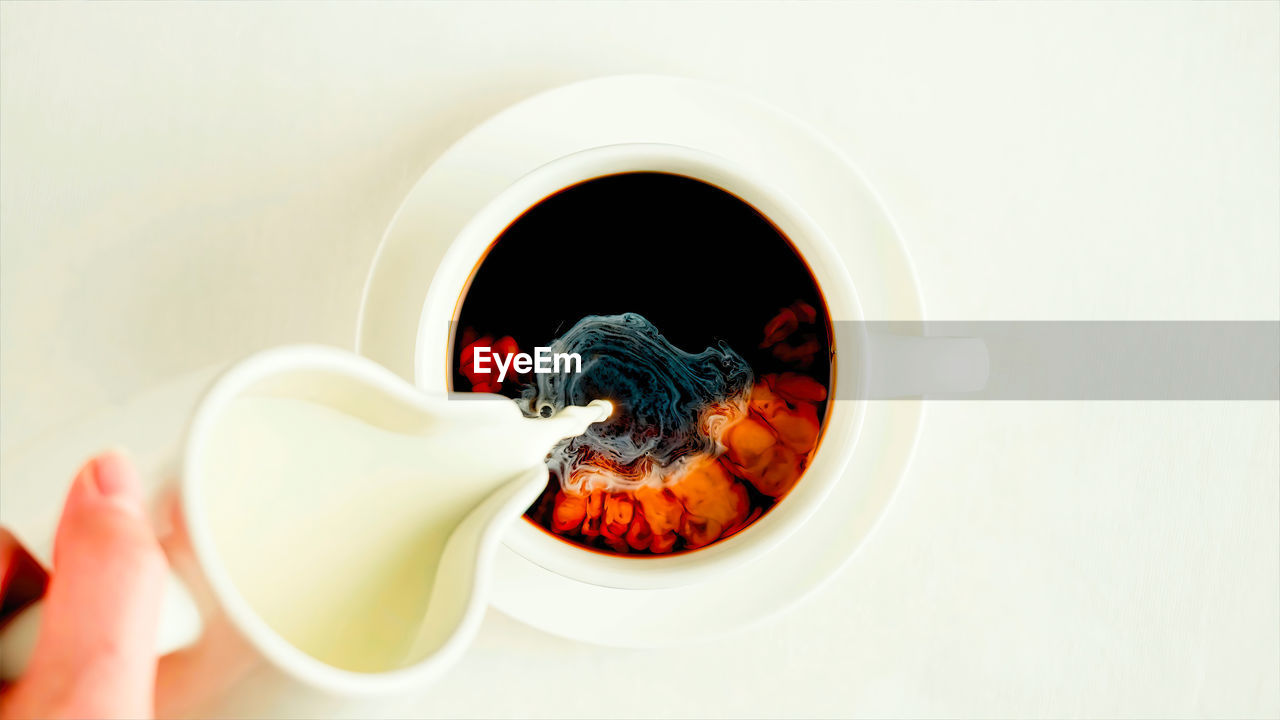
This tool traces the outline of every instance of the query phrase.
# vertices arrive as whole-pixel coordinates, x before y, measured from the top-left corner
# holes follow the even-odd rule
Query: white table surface
[[[175,375],[285,341],[351,344],[362,281],[384,226],[415,179],[448,144],[488,114],[537,91],[577,79],[624,72],[664,72],[733,83],[814,124],[858,163],[897,220],[919,271],[928,315],[935,319],[1280,319],[1280,4],[1196,4],[443,4],[0,4],[0,451],[18,451],[73,421]],[[475,646],[441,684],[419,697],[342,703],[257,680],[244,687],[225,712],[319,715],[566,716],[1280,716],[1280,410],[1275,403],[949,403],[930,406],[916,460],[884,524],[831,586],[798,609],[755,632],[677,651],[620,651],[561,641],[491,612]]]

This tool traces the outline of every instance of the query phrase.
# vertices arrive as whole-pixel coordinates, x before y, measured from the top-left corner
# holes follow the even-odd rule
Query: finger
[[[55,542],[54,569],[46,597],[38,642],[28,670],[13,690],[63,714],[99,717],[142,717],[151,715],[154,689],[156,635],[166,563],[145,515],[142,487],[132,464],[123,453],[112,451],[92,459],[78,474],[67,497]]]
[[[158,501],[157,523],[159,543],[171,569],[185,585],[202,616],[215,612],[217,608],[213,593],[204,576],[200,571],[181,510],[180,494],[170,489]]]
[[[218,613],[208,619],[202,637],[196,645],[169,654],[160,659],[156,679],[155,704],[156,716],[162,718],[207,714],[199,712],[244,678],[260,661],[252,647],[235,628],[225,614]]]
[[[188,716],[206,706],[243,678],[259,661],[259,656],[218,607],[212,591],[199,569],[181,509],[180,498],[177,493],[170,493],[160,501],[160,522],[168,531],[161,535],[160,542],[171,567],[187,587],[205,619],[205,627],[200,639],[194,646],[171,653],[160,659],[157,674],[155,703],[157,718]]]

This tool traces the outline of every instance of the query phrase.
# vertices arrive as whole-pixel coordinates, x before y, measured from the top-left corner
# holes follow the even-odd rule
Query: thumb
[[[30,701],[45,714],[87,717],[140,717],[151,716],[156,664],[155,646],[165,567],[165,559],[145,514],[141,483],[131,461],[120,452],[110,451],[91,460],[80,470],[67,497],[55,542],[53,571],[45,601],[38,642],[28,669],[14,689],[14,703]]]

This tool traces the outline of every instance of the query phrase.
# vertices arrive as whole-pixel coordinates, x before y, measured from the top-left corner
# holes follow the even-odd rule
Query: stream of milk
[[[487,496],[522,471],[540,465],[556,440],[582,433],[590,423],[607,417],[608,407],[568,407],[550,419],[527,419],[513,405],[492,417],[454,422],[439,417],[411,433],[390,431],[328,406],[286,397],[245,396],[233,400],[214,427],[207,445],[203,496],[218,555],[245,600],[284,639],[319,660],[344,669],[367,672],[386,671],[403,662],[417,634],[431,593],[442,551],[453,529]]]

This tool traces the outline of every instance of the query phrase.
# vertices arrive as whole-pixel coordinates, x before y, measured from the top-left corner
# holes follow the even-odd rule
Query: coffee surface
[[[650,172],[613,175],[586,181],[549,196],[522,214],[497,238],[476,270],[459,306],[452,347],[452,389],[501,393],[524,401],[532,414],[543,399],[572,390],[574,403],[619,391],[631,397],[605,397],[636,413],[622,413],[595,433],[625,440],[616,447],[580,438],[569,452],[553,453],[548,463],[553,476],[545,494],[526,516],[562,539],[606,552],[656,554],[693,550],[742,530],[774,505],[798,479],[817,445],[831,374],[831,333],[825,305],[813,275],[787,238],[755,208],[718,187],[684,176]],[[584,367],[582,379],[532,374],[502,379],[476,372],[468,359],[477,345],[508,353],[540,346],[589,349],[603,368]],[[646,449],[659,466],[672,466],[674,475],[636,492]],[[702,435],[689,434],[690,423],[709,416],[714,420]],[[701,356],[721,370],[710,374],[687,359]],[[654,413],[666,399],[681,405],[675,413]],[[602,453],[618,461],[611,479],[608,463],[591,462]],[[669,464],[674,451],[690,462]]]

